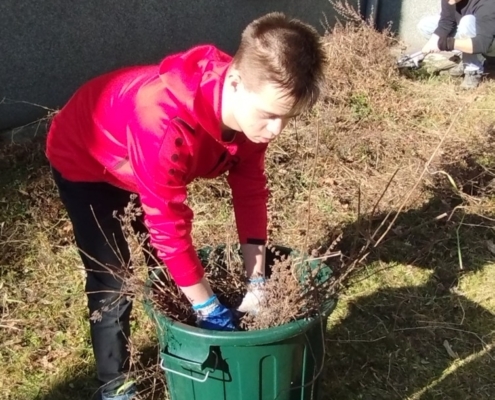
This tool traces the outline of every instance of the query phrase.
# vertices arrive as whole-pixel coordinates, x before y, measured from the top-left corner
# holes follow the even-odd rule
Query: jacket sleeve
[[[259,147],[249,157],[242,161],[230,170],[227,179],[232,191],[233,203],[239,239],[241,244],[249,243],[254,244],[265,244],[267,237],[267,211],[268,191],[266,186],[267,182],[265,173],[264,164],[266,145],[258,145]]]
[[[145,217],[145,223],[149,231],[151,244],[157,249],[158,256],[165,264],[176,283],[180,286],[189,286],[200,281],[205,273],[192,243],[191,235],[193,215],[192,210],[184,203],[187,197],[185,179],[190,163],[190,156],[180,131],[173,123],[164,119],[158,122],[153,122],[154,126],[149,126],[136,118],[129,122],[127,133],[129,146],[129,157],[134,173]]]
[[[491,2],[481,6],[476,12],[476,29],[477,35],[472,39],[473,47],[473,54],[483,54],[487,53],[494,39],[495,33],[495,2]]]
[[[436,29],[434,32],[436,34],[440,37],[446,37],[453,33],[455,29],[456,25],[455,13],[456,11],[455,6],[449,5],[447,0],[442,0],[441,7],[441,13],[438,27]]]

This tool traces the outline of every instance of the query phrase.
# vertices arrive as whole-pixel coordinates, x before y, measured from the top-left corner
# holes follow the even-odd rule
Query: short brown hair
[[[243,31],[239,48],[234,57],[233,64],[235,68],[239,70],[246,87],[250,90],[254,90],[264,83],[272,83],[287,91],[288,96],[294,99],[293,111],[299,112],[309,108],[317,101],[324,79],[324,71],[327,59],[320,35],[314,28],[296,19],[290,19],[282,13],[274,12],[263,16],[250,23]]]

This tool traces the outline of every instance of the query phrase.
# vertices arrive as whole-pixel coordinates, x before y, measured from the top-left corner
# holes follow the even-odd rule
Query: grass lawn
[[[326,399],[495,399],[495,231],[495,200],[493,196],[495,112],[495,80],[488,80],[473,92],[460,92],[457,81],[449,77],[419,77],[413,80],[396,74],[391,59],[363,58],[363,54],[375,54],[389,42],[379,33],[363,44],[358,35],[370,38],[369,27],[351,31],[340,31],[327,41],[332,60],[329,69],[329,86],[318,107],[298,121],[270,148],[266,165],[271,189],[270,212],[270,234],[273,241],[304,250],[327,248],[332,243],[343,254],[335,268],[349,264],[364,246],[367,254],[339,288],[339,305],[328,322],[326,350],[327,367],[322,377]],[[96,389],[94,363],[89,340],[84,291],[84,274],[71,234],[71,227],[59,201],[44,154],[44,136],[40,133],[32,143],[0,145],[0,298],[2,309],[0,324],[0,397],[11,400],[87,400]],[[194,235],[197,246],[231,240],[232,215],[224,179],[193,184],[189,201],[196,214]],[[165,398],[157,365],[155,333],[139,306],[133,320],[133,369],[142,380],[142,398]],[[349,52],[348,40],[356,46]]]

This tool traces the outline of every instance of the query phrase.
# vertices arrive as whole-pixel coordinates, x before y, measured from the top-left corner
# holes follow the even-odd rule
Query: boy
[[[264,155],[268,143],[279,135],[291,118],[316,103],[324,77],[325,55],[320,38],[313,28],[297,20],[291,20],[280,13],[271,13],[251,22],[243,32],[239,49],[233,59],[212,46],[200,46],[166,58],[158,65],[122,69],[96,78],[81,87],[54,119],[48,135],[47,152],[61,197],[73,225],[76,240],[87,274],[86,288],[90,315],[106,305],[100,321],[91,323],[91,335],[99,379],[102,383],[101,399],[130,400],[135,394],[135,386],[124,382],[128,364],[127,338],[129,334],[130,301],[119,294],[123,285],[119,272],[129,263],[129,251],[118,220],[113,217],[114,210],[121,215],[132,193],[137,193],[144,215],[145,230],[149,233],[151,246],[166,266],[174,280],[190,301],[198,317],[198,326],[208,329],[235,330],[232,313],[213,294],[191,240],[193,212],[185,203],[187,184],[196,178],[216,178],[227,170],[246,273],[251,282],[239,310],[243,312],[256,312],[260,287],[263,283],[267,218],[266,205],[268,196],[264,171]]]
[[[495,56],[495,2],[491,0],[441,0],[441,16],[429,16],[422,18],[418,25],[419,30],[428,40],[422,50],[425,54],[442,51],[455,51],[462,52],[462,60],[460,64],[449,71],[452,76],[465,76],[461,85],[462,89],[475,89],[481,81],[485,59],[484,55]]]

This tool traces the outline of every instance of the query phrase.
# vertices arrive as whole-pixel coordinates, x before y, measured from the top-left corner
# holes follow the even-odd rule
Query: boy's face
[[[233,99],[235,103],[233,110],[234,117],[241,130],[250,141],[257,143],[268,143],[277,137],[282,131],[290,120],[294,116],[290,114],[293,102],[292,99],[285,95],[285,91],[272,84],[265,84],[255,91],[248,90],[242,82],[237,83]]]

